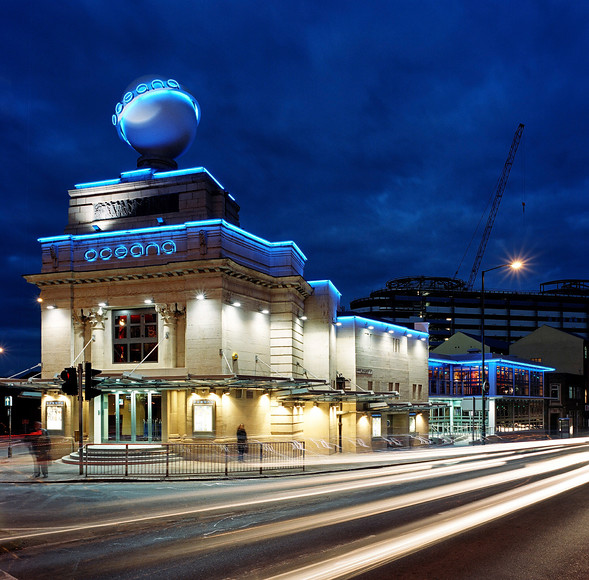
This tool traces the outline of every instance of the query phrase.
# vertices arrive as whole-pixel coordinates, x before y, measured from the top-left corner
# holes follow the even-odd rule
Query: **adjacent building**
[[[545,374],[555,369],[539,363],[535,363],[510,355],[485,354],[485,372],[489,391],[482,397],[482,355],[478,353],[448,355],[432,353],[429,360],[429,392],[430,402],[435,404],[430,415],[430,428],[432,433],[447,434],[459,434],[476,439],[480,439],[484,419],[487,435],[525,431],[545,430],[547,412],[553,397],[546,387]]]
[[[541,326],[509,347],[512,354],[554,367],[555,371],[546,374],[547,391],[550,395],[547,420],[547,428],[553,433],[559,432],[566,419],[571,431],[576,434],[589,426],[588,373],[588,341],[583,337],[546,326]]]
[[[431,348],[435,348],[458,332],[474,335],[480,334],[481,320],[481,290],[468,290],[464,281],[453,278],[420,276],[393,279],[387,282],[385,288],[372,292],[369,297],[353,299],[349,308],[357,314],[404,325],[410,325],[416,322],[428,322]],[[585,339],[589,338],[589,280],[560,280],[541,284],[539,293],[485,290],[485,331],[486,337],[501,341],[509,345],[543,325],[579,335]]]

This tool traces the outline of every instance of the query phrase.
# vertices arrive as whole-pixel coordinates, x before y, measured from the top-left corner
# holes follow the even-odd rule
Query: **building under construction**
[[[481,290],[470,290],[464,281],[452,278],[419,276],[393,279],[387,282],[385,288],[372,292],[369,297],[354,299],[349,307],[355,313],[402,325],[418,322],[429,322],[430,348],[435,348],[455,333],[462,332],[479,336],[481,327],[482,295]],[[589,339],[589,280],[560,280],[541,284],[539,292],[524,292],[484,290],[485,331],[486,343],[501,341],[507,346],[543,325],[550,326]]]

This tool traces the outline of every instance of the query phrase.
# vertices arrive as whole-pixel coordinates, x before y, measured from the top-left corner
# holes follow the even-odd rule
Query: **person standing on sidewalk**
[[[38,478],[42,476],[47,479],[48,475],[48,466],[50,459],[50,450],[51,442],[47,431],[42,428],[41,422],[37,421],[34,424],[34,430],[26,437],[29,444],[29,448],[34,460],[34,471],[33,478]]]
[[[236,435],[237,439],[238,457],[238,461],[244,461],[244,454],[247,453],[247,434],[245,429],[244,424],[240,424],[237,429]]]

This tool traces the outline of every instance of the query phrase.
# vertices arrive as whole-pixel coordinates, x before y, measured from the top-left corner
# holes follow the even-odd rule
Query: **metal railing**
[[[298,469],[305,470],[305,443],[297,441],[281,441],[279,442],[249,442],[244,447],[236,443],[167,443],[156,445],[128,444],[88,444],[84,446],[82,458],[84,473],[87,477],[95,476],[106,477],[186,477],[204,475],[228,475],[252,472],[261,474],[265,471]]]

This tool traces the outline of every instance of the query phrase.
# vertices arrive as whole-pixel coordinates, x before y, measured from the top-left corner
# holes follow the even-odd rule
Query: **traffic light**
[[[62,380],[64,381],[62,385],[62,390],[65,394],[69,395],[74,396],[78,395],[78,384],[77,373],[76,368],[70,367],[63,370],[60,375]]]
[[[86,361],[84,374],[85,376],[85,385],[84,398],[88,401],[92,399],[97,396],[102,394],[102,390],[95,388],[102,381],[92,378],[101,373],[101,370],[93,369],[91,367],[91,363]]]

